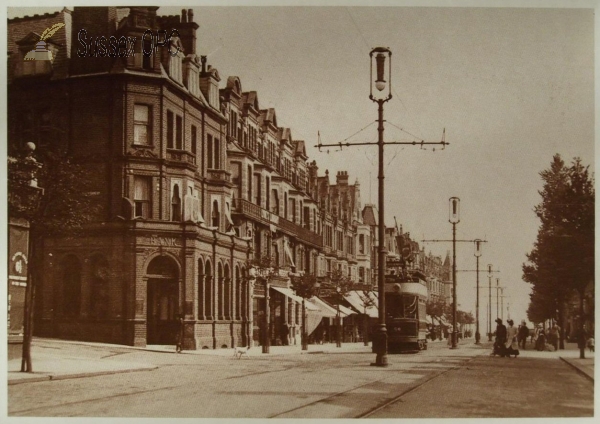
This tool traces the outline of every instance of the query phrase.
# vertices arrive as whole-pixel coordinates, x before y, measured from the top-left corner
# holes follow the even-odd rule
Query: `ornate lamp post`
[[[488,341],[492,342],[492,329],[491,310],[492,306],[491,299],[491,281],[493,276],[492,271],[492,264],[488,264],[488,271],[489,287],[488,285],[489,291],[488,312],[489,313],[488,318]]]
[[[476,325],[475,340],[475,344],[480,344],[480,339],[479,316],[479,259],[482,253],[481,250],[481,240],[479,239],[474,240],[475,246],[475,251],[474,255],[476,258],[476,318]]]
[[[453,288],[453,328],[451,349],[457,349],[457,338],[458,334],[457,329],[457,295],[456,272],[456,224],[460,222],[459,213],[460,215],[460,199],[457,197],[451,197],[449,200],[449,222],[452,223],[453,231],[453,262],[452,266]]]
[[[370,99],[378,104],[378,139],[379,161],[378,209],[379,214],[378,225],[378,297],[379,301],[378,316],[378,323],[373,334],[373,349],[376,354],[376,361],[371,365],[384,367],[388,365],[387,354],[387,331],[385,321],[385,267],[386,251],[385,247],[384,182],[384,172],[383,105],[392,98],[391,89],[391,51],[387,48],[379,47],[370,51],[371,66]],[[387,73],[385,63],[386,59],[388,62]],[[376,72],[375,79],[373,73],[374,67]]]
[[[341,335],[342,329],[340,315],[341,290],[342,289],[338,286],[336,287],[337,297],[337,314],[336,321],[337,325],[336,338],[336,347],[341,347]]]

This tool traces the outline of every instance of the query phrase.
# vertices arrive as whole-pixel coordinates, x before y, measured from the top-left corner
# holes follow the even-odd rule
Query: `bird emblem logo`
[[[36,44],[35,50],[32,50],[27,53],[24,59],[25,61],[40,60],[42,61],[47,60],[52,61],[53,57],[52,52],[47,49],[47,45],[46,41],[60,29],[66,25],[63,23],[57,23],[52,26],[45,29],[40,37],[40,40]]]

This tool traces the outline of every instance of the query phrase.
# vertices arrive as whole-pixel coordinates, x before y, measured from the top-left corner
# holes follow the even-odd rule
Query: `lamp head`
[[[475,251],[474,255],[479,258],[482,254],[481,250],[481,246],[482,240],[478,239],[475,239],[474,241],[475,247]]]
[[[371,62],[371,89],[370,98],[374,101],[386,101],[391,99],[391,51],[387,48],[377,47],[370,52]],[[374,85],[376,91],[372,90]],[[388,61],[387,66],[386,65],[386,60]]]
[[[460,199],[457,197],[451,197],[449,200],[449,222],[455,224],[460,222]]]

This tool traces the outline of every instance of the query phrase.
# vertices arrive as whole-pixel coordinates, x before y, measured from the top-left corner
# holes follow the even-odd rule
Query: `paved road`
[[[243,418],[294,418],[408,417],[535,416],[590,416],[593,412],[593,384],[558,359],[530,358],[489,358],[486,350],[472,345],[449,351],[444,344],[433,344],[428,350],[415,355],[389,355],[390,366],[385,369],[369,366],[375,355],[365,353],[261,356],[238,360],[229,357],[204,355],[182,355],[131,350],[115,347],[107,348],[80,346],[77,354],[103,358],[107,361],[127,361],[157,365],[156,370],[83,378],[12,385],[8,387],[8,412],[10,416],[156,417]],[[526,397],[529,404],[557,405],[540,411],[537,407],[527,414],[519,415],[523,408],[509,409],[489,407],[495,396],[512,399],[517,403],[520,397]],[[564,400],[556,402],[558,392]]]

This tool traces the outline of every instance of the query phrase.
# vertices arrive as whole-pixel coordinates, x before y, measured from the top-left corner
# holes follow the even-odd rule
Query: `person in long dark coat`
[[[497,323],[496,334],[494,348],[492,355],[496,355],[504,356],[505,345],[504,345],[506,341],[507,331],[506,327],[502,323],[501,319],[497,318],[495,322]]]
[[[529,335],[529,330],[527,326],[525,321],[523,320],[520,325],[518,331],[518,341],[519,347],[522,347],[524,351],[526,347],[526,342]]]

